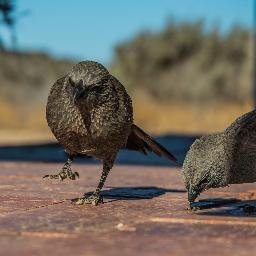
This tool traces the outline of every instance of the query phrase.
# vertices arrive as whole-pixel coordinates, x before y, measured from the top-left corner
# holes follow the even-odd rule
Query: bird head
[[[224,135],[220,133],[216,134],[203,136],[195,141],[188,152],[184,161],[182,169],[182,174],[185,185],[188,192],[188,200],[191,204],[199,196],[202,191],[207,190],[211,188],[222,187],[227,185],[227,178],[226,171],[227,167],[226,154],[224,146]]]
[[[73,67],[71,71],[68,75],[66,81],[67,87],[71,95],[72,100],[74,104],[81,105],[81,104],[89,106],[90,105],[94,105],[100,102],[103,96],[106,95],[106,90],[108,86],[109,74],[106,68],[102,65],[96,62],[92,61],[84,61],[77,64]]]

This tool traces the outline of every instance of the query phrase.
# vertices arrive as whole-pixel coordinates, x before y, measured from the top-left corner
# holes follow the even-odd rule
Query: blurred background
[[[0,0],[0,144],[12,144],[54,140],[45,120],[45,106],[50,86],[59,78],[68,72],[73,64],[81,60],[91,59],[105,64],[109,69],[126,87],[133,99],[135,116],[135,121],[153,135],[172,134],[188,135],[207,133],[221,130],[228,126],[235,118],[253,108],[253,0],[173,0],[87,1],[79,0],[75,1],[61,0],[50,1],[14,0]]]

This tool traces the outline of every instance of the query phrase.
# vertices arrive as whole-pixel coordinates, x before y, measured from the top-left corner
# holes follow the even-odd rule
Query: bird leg
[[[69,155],[68,160],[67,160],[62,168],[62,170],[56,174],[46,175],[42,178],[57,179],[58,179],[62,181],[67,178],[72,179],[70,180],[75,180],[77,176],[78,179],[79,177],[79,173],[77,172],[72,172],[71,168],[71,164],[73,160],[73,156],[71,155]]]
[[[87,204],[91,204],[95,206],[99,204],[99,203],[103,203],[103,198],[100,192],[103,187],[107,177],[110,171],[113,166],[113,162],[115,161],[107,162],[104,161],[103,164],[103,168],[100,180],[98,185],[95,191],[92,195],[88,197],[84,196],[80,198],[73,199],[72,202],[73,203],[77,205]]]

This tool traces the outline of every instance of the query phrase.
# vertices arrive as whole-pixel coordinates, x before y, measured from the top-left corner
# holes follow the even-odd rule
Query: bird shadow
[[[105,199],[109,199],[108,203],[113,201],[124,200],[133,200],[148,199],[152,199],[159,196],[163,195],[166,193],[186,193],[186,190],[178,189],[168,189],[152,186],[141,186],[137,187],[109,187],[109,189],[103,190],[101,193],[104,198]],[[90,192],[83,194],[86,196],[90,196],[94,192]]]
[[[192,208],[192,210],[195,210],[197,214],[201,215],[214,216],[239,217],[256,217],[256,200],[242,200],[235,198],[212,198],[210,199],[200,200],[197,202],[191,204]]]

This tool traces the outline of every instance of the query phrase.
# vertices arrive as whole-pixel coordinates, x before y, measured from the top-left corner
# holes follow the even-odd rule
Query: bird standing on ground
[[[248,183],[252,183],[256,181],[256,110],[254,110],[241,116],[230,125],[224,132],[203,136],[195,141],[192,145],[186,156],[182,169],[183,177],[188,193],[188,199],[191,204],[197,198],[202,191],[212,188],[224,187],[230,184]]]
[[[71,163],[74,157],[78,154],[83,154],[95,157],[103,161],[103,168],[101,177],[97,188],[93,194],[89,197],[84,196],[75,200],[74,203],[79,204],[89,203],[96,205],[103,201],[102,197],[100,193],[109,172],[113,166],[117,154],[120,149],[129,149],[139,151],[146,154],[146,151],[152,151],[158,155],[163,156],[170,160],[176,160],[174,156],[141,129],[133,123],[133,115],[132,102],[123,85],[113,76],[108,71],[103,65],[93,61],[83,61],[74,66],[71,71],[64,77],[56,81],[52,87],[49,95],[46,110],[46,116],[49,127],[57,139],[64,147],[69,156],[60,173],[44,176],[53,179],[59,178],[62,180],[66,178],[75,179],[78,173],[73,173],[71,169]]]

